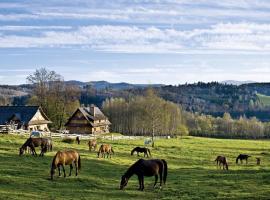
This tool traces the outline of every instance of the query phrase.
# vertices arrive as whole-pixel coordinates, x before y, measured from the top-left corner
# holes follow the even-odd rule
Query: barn
[[[65,125],[66,129],[69,130],[69,133],[74,134],[95,134],[108,133],[109,131],[109,125],[111,124],[109,120],[108,119],[97,106],[93,105],[92,105],[88,107],[79,107],[69,119]]]
[[[41,107],[37,106],[0,106],[0,126],[4,126],[8,125],[13,127],[13,129],[20,129],[32,131],[49,131],[48,124],[52,123],[43,111]]]

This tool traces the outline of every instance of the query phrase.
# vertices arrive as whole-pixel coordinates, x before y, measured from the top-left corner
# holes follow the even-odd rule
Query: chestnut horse
[[[227,157],[221,156],[217,156],[217,159],[216,157],[215,161],[217,165],[217,168],[219,165],[220,169],[222,164],[223,166],[223,171],[226,167],[226,170],[228,170],[228,164],[226,158]]]
[[[64,165],[70,165],[70,171],[69,176],[71,176],[71,172],[73,168],[73,164],[75,165],[76,171],[76,177],[78,174],[78,170],[82,169],[81,168],[81,161],[80,156],[78,152],[73,150],[68,150],[66,151],[58,151],[54,157],[51,166],[51,180],[53,180],[54,172],[55,174],[55,169],[58,168],[59,176],[61,176],[61,173],[60,166],[62,166],[63,173],[65,178],[66,176]]]
[[[121,178],[120,189],[123,189],[128,183],[129,178],[135,174],[138,176],[139,184],[139,190],[143,191],[144,189],[144,176],[155,176],[155,182],[153,187],[155,187],[157,183],[158,179],[159,176],[160,180],[160,186],[161,188],[163,183],[164,185],[166,182],[168,166],[166,161],[162,159],[156,159],[148,160],[140,159],[134,163],[125,173]]]
[[[92,149],[93,147],[94,151],[96,151],[97,145],[97,140],[95,139],[91,140],[90,139],[88,143],[89,149],[90,152]]]
[[[98,153],[97,154],[99,159],[99,157],[101,153],[101,157],[105,158],[105,153],[107,153],[107,159],[110,155],[110,159],[111,157],[112,152],[114,155],[113,147],[112,149],[111,145],[107,144],[102,144],[99,149]]]

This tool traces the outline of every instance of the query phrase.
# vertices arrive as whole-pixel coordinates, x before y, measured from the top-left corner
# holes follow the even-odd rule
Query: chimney
[[[95,106],[96,105],[92,104],[90,106],[90,112],[94,117],[95,115]]]

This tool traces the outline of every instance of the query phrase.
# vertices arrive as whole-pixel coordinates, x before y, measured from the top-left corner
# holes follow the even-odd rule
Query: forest
[[[270,84],[264,83],[254,83],[237,86],[217,83],[218,82],[187,84],[175,86],[153,85],[149,87],[145,85],[133,85],[122,83],[110,85],[108,82],[93,82],[85,83],[74,81],[64,81],[62,76],[53,71],[42,68],[27,77],[27,84],[18,86],[0,86],[0,105],[40,105],[53,122],[51,128],[54,130],[64,129],[64,125],[68,118],[78,106],[86,106],[90,104],[95,104],[103,109],[104,112],[112,123],[111,127],[111,131],[118,132],[129,135],[146,135],[153,136],[157,135],[176,136],[188,135],[199,136],[227,138],[270,138],[270,123],[268,123],[270,116],[268,100],[270,92]]]

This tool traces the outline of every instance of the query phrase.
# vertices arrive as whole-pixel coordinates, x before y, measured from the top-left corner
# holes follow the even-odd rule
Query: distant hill
[[[134,89],[137,88],[145,88],[150,86],[155,87],[159,87],[164,85],[160,84],[132,84],[123,82],[117,83],[112,83],[105,81],[99,81],[83,82],[72,80],[68,81],[66,81],[67,84],[78,85],[76,86],[83,87],[89,85],[91,85],[94,89],[99,90],[109,89],[114,90]]]
[[[235,85],[239,86],[240,85],[244,84],[257,83],[254,81],[249,80],[245,81],[242,81],[230,80],[226,80],[221,82],[222,84]]]

